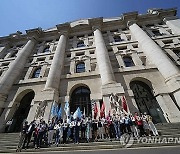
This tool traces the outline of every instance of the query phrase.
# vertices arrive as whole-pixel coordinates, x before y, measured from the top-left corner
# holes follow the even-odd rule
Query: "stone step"
[[[45,152],[52,151],[57,151],[62,152],[69,151],[86,150],[104,149],[116,149],[125,147],[121,144],[120,143],[108,145],[100,145],[96,143],[95,145],[91,145],[87,144],[86,145],[82,144],[83,145],[79,144],[68,145],[66,146],[62,145],[62,147],[60,144],[60,147],[51,147],[47,148],[33,149],[22,150],[22,153],[35,152],[40,152],[47,151]],[[179,144],[171,144],[173,143],[165,144],[149,144],[151,143],[147,144],[148,143],[144,144],[142,143],[140,144],[136,143],[134,144],[130,147],[127,148],[143,147],[165,146],[175,146]],[[4,152],[5,153],[10,152],[8,153],[12,152],[15,152],[15,149],[2,149],[1,148],[0,153]]]

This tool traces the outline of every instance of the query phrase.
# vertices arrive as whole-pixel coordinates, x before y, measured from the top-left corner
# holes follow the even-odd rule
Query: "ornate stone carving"
[[[39,102],[39,106],[37,108],[35,116],[35,119],[41,119],[44,115],[47,104],[46,101],[42,101],[44,102]]]
[[[120,113],[121,107],[121,98],[122,97],[118,96],[118,94],[111,94],[109,97],[109,102],[110,100],[112,114],[115,114],[116,115]]]

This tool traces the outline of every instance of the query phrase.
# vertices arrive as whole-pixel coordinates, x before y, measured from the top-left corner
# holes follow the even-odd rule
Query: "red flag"
[[[105,103],[103,102],[101,107],[100,116],[101,118],[105,117]]]
[[[94,105],[94,119],[96,119],[98,111],[98,108],[96,102]]]
[[[126,101],[125,96],[122,96],[122,106],[125,111],[128,112],[127,102]]]

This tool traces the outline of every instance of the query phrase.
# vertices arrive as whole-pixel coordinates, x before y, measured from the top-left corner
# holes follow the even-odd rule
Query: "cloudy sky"
[[[18,30],[23,32],[28,29],[39,27],[46,29],[54,26],[61,23],[73,21],[79,19],[85,18],[102,17],[112,17],[119,16],[123,13],[131,12],[133,11],[137,11],[141,14],[146,13],[149,8],[167,8],[178,7],[178,16],[180,16],[180,0],[0,0],[0,36],[5,36],[15,32]]]

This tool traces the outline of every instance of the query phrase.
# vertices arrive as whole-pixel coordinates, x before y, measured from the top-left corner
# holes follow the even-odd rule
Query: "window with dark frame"
[[[131,57],[132,56],[124,56],[123,59],[125,66],[128,67],[135,66],[135,65]]]
[[[76,73],[80,73],[85,72],[85,63],[83,62],[81,62],[77,64],[76,67]]]
[[[79,41],[77,44],[77,48],[81,47],[85,47],[84,41]]]
[[[36,68],[33,73],[32,78],[39,78],[41,70],[41,67],[37,68]]]

